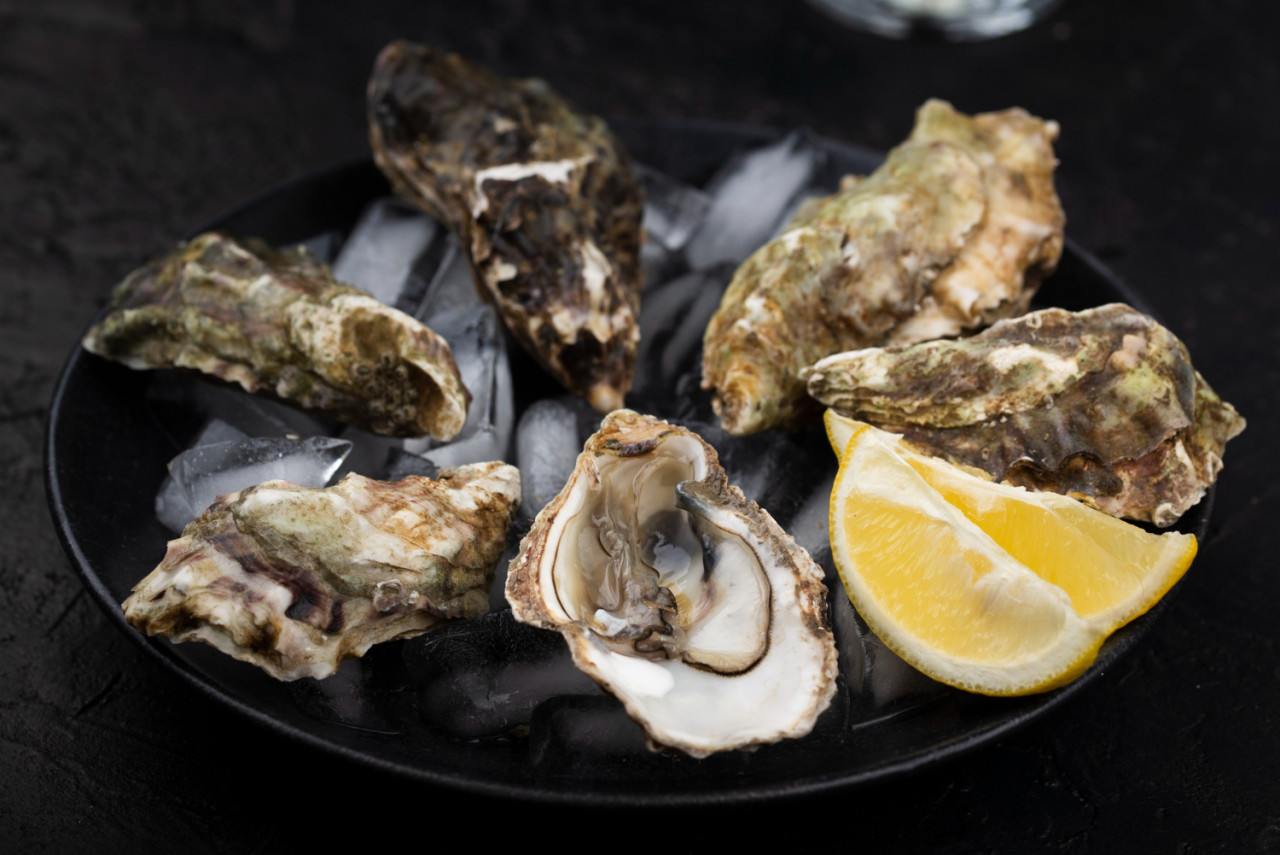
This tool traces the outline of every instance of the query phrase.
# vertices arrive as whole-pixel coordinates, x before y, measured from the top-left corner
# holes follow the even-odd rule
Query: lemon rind
[[[904,482],[890,489],[908,489],[927,506],[924,510],[955,525],[959,539],[988,554],[1003,572],[1015,574],[1027,590],[1037,592],[1042,602],[1055,606],[1062,619],[1062,629],[1049,644],[1039,647],[1016,660],[997,662],[941,653],[883,608],[845,559],[849,551],[839,545],[844,541],[843,527],[836,518],[836,501],[832,501],[831,530],[833,551],[847,594],[863,619],[891,650],[931,678],[966,691],[999,696],[1027,694],[1053,689],[1075,678],[1092,663],[1107,635],[1076,614],[1062,589],[1044,580],[1010,556],[984,532],[942,499],[917,472],[893,453],[874,433],[866,432],[863,446],[879,451]],[[856,477],[861,468],[849,460],[856,451],[852,440],[843,458],[833,497],[839,495],[842,478]],[[892,501],[894,496],[882,494],[881,498]]]
[[[1050,492],[1033,492],[1023,487],[993,481],[964,467],[949,464],[916,451],[902,441],[904,437],[842,415],[829,408],[823,416],[829,442],[843,466],[844,453],[851,439],[864,429],[881,442],[891,447],[896,455],[917,459],[937,468],[950,465],[956,477],[970,481],[973,488],[1015,501],[1025,501],[1028,495],[1034,495],[1041,506],[1057,506],[1077,510],[1084,508],[1104,519],[1126,526],[1133,524],[1108,515],[1073,498]],[[1158,535],[1163,547],[1143,576],[1143,595],[1119,603],[1113,608],[1089,616],[1085,619],[1108,635],[1149,610],[1172,589],[1190,567],[1198,551],[1198,541],[1193,533],[1163,532]],[[1096,543],[1096,539],[1077,526],[1073,526],[1085,537]]]

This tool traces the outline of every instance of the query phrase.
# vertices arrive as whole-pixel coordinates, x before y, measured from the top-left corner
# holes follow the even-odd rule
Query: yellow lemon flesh
[[[899,437],[827,411],[827,433],[841,461],[829,505],[832,554],[851,601],[869,625],[891,649],[928,676],[959,688],[990,695],[1017,695],[1044,691],[1068,683],[1091,665],[1104,639],[1120,626],[1148,610],[1185,572],[1196,552],[1195,536],[1175,533],[1153,534],[1065,497],[992,482],[951,464],[913,451]]]

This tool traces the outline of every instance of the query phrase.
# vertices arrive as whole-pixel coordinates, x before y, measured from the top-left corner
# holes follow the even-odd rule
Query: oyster
[[[623,409],[608,416],[587,443],[565,488],[538,516],[509,571],[505,593],[518,620],[563,633],[576,664],[618,698],[656,744],[676,747],[694,756],[806,734],[834,695],[837,658],[828,622],[822,574],[810,558],[766,513],[728,482],[714,450],[691,431]]]
[[[141,581],[122,605],[127,620],[141,631],[178,641],[201,640],[282,680],[330,676],[344,659],[361,656],[373,643],[414,636],[445,619],[480,616],[489,610],[488,592],[520,494],[518,470],[502,462],[489,462],[442,470],[436,480],[412,476],[397,482],[380,482],[352,473],[332,488],[304,488],[286,481],[271,481],[221,497],[173,541],[160,565]]]
[[[968,117],[938,99],[921,106],[912,135],[868,178],[846,178],[839,193],[804,205],[781,236],[753,253],[738,269],[704,335],[703,388],[714,389],[713,405],[728,432],[741,435],[773,427],[798,427],[817,413],[798,371],[828,354],[891,342],[906,343],[958,334],[1025,311],[1042,278],[1054,270],[1062,250],[1064,217],[1052,183],[1057,126],[1016,109]]]
[[[448,225],[468,253],[478,290],[498,307],[511,333],[559,382],[603,413],[618,407],[631,384],[638,335],[642,193],[622,148],[599,118],[577,111],[542,81],[503,79],[455,55],[402,41],[386,46],[377,60],[368,89],[368,118],[374,158],[398,194]]]
[[[807,371],[809,393],[838,412],[904,435],[908,442],[927,453],[983,470],[994,479],[1021,486],[1075,496],[1114,516],[1169,526],[1199,500],[1220,471],[1225,443],[1243,430],[1245,422],[1231,405],[1221,401],[1193,366],[1184,345],[1167,329],[1127,305],[1111,304],[1077,313],[1052,308],[997,323],[969,339],[920,343],[908,347],[872,348],[826,357]]]
[[[330,270],[302,248],[279,252],[260,240],[210,232],[199,236],[130,274],[113,292],[109,313],[83,339],[85,349],[135,368],[189,368],[239,385],[248,391],[281,398],[314,412],[340,419],[382,434],[450,439],[464,426],[469,398],[447,341],[416,320],[333,278]]]

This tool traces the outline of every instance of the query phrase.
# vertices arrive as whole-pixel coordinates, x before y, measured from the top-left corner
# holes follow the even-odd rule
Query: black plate
[[[52,512],[68,554],[95,599],[119,626],[171,670],[204,693],[282,734],[390,772],[479,792],[568,803],[660,804],[743,801],[796,794],[884,779],[977,747],[1047,712],[1094,679],[1137,641],[1162,609],[1158,608],[1111,636],[1090,671],[1069,686],[1047,694],[1010,700],[974,696],[926,681],[871,641],[851,653],[850,638],[861,631],[838,585],[831,596],[837,633],[843,638],[841,691],[810,737],[748,751],[731,752],[699,761],[671,753],[648,753],[612,698],[587,696],[544,704],[531,736],[471,740],[418,723],[405,662],[427,648],[414,642],[385,644],[360,661],[348,662],[332,681],[282,684],[199,643],[178,645],[143,637],[125,623],[118,603],[159,560],[169,535],[154,518],[153,498],[176,447],[143,401],[149,376],[86,354],[77,346],[62,373],[51,408],[45,469]],[[366,202],[389,191],[373,164],[362,160],[289,182],[208,225],[286,245],[333,229],[348,230]],[[674,122],[617,122],[617,128],[635,159],[698,185],[731,153],[774,136],[763,130]],[[1036,304],[1077,309],[1120,300],[1150,313],[1152,308],[1098,261],[1068,241],[1059,269],[1043,287]],[[868,172],[880,161],[878,154],[847,145],[824,141],[834,166],[842,172]],[[1204,536],[1212,493],[1177,526]],[[379,707],[378,717],[361,714],[362,705]]]

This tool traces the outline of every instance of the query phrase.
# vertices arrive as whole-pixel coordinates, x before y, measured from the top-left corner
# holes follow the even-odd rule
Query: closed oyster
[[[1184,345],[1167,329],[1127,305],[1111,304],[1077,313],[1052,308],[997,323],[971,338],[838,354],[821,360],[807,373],[809,393],[838,412],[904,435],[908,442],[927,453],[983,470],[994,479],[1029,488],[1073,495],[1114,516],[1169,526],[1200,499],[1220,471],[1225,443],[1243,430],[1245,422],[1230,404],[1221,401],[1193,366]]]
[[[638,335],[642,194],[623,149],[599,118],[577,111],[542,81],[503,79],[459,57],[405,42],[394,42],[378,56],[368,89],[368,117],[374,158],[398,194],[449,226],[467,251],[477,286],[499,309],[511,333],[559,382],[603,413],[618,407],[631,384]]]
[[[728,482],[714,450],[692,431],[624,409],[609,415],[588,442],[564,490],[539,514],[510,569],[505,592],[518,620],[563,633],[576,665],[616,696],[656,744],[675,747],[694,756],[807,734],[834,694],[837,660],[826,612],[826,590],[814,561],[761,509]]]
[[[248,391],[278,397],[321,415],[331,416],[386,435],[452,438],[464,425],[470,396],[462,381],[447,341],[416,320],[333,278],[330,269],[301,248],[279,253],[260,240],[209,232],[131,273],[113,292],[108,315],[84,336],[85,349],[135,368],[186,368],[235,383]]]
[[[375,643],[417,635],[444,619],[480,616],[488,611],[488,592],[520,494],[518,470],[504,463],[490,462],[442,470],[437,480],[414,476],[395,482],[382,482],[351,474],[329,489],[304,488],[287,481],[271,481],[221,497],[173,541],[160,565],[141,581],[122,605],[127,620],[141,631],[179,641],[201,640],[282,680],[330,676],[344,659],[361,656]]]
[[[1025,311],[1042,278],[1054,270],[1061,253],[1064,218],[1052,181],[1057,126],[1016,109],[968,117],[938,99],[922,105],[912,134],[869,178],[846,178],[840,193],[804,205],[781,236],[758,250],[739,267],[703,337],[703,388],[714,389],[713,405],[728,432],[741,435],[773,427],[798,427],[817,413],[798,371],[828,354],[891,342],[906,343],[958,334]]]

